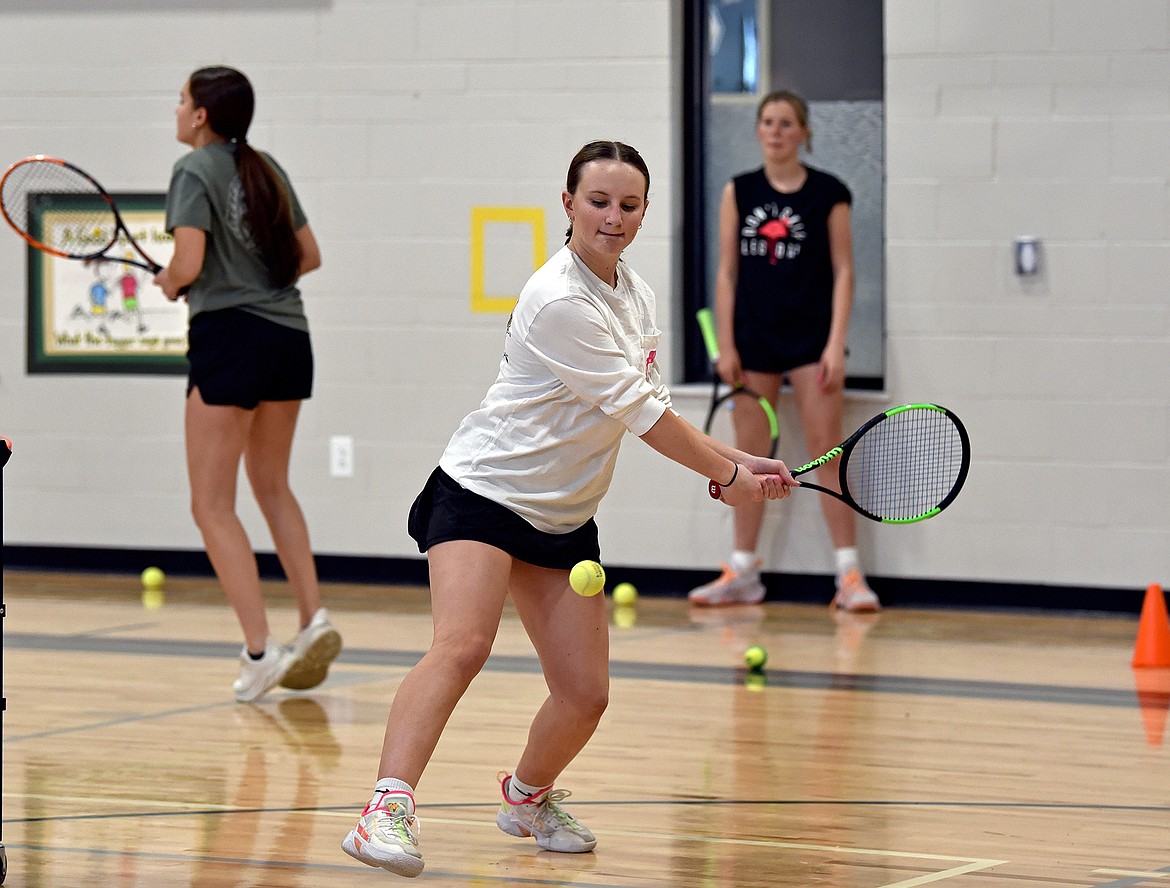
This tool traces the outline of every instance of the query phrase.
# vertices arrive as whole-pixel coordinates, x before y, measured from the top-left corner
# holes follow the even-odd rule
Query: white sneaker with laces
[[[566,853],[583,853],[593,850],[597,842],[595,836],[571,815],[560,807],[560,803],[570,796],[570,792],[566,790],[549,790],[533,802],[530,796],[520,802],[513,802],[508,795],[508,786],[511,776],[500,772],[502,800],[496,819],[498,827],[507,834],[518,837],[533,837],[540,848],[551,851]]]
[[[329,621],[328,614],[324,608],[319,608],[306,628],[301,629],[291,646],[292,664],[280,682],[283,687],[296,690],[304,690],[318,686],[325,680],[330,663],[338,656],[342,647],[341,636]]]
[[[350,856],[371,867],[380,867],[394,874],[409,877],[416,877],[423,871],[424,864],[417,837],[422,827],[414,814],[415,808],[413,796],[407,792],[393,790],[378,792],[364,810],[357,824],[342,841],[342,849]]]
[[[738,572],[725,562],[721,564],[723,572],[716,580],[692,589],[688,594],[689,601],[693,604],[705,606],[721,606],[739,604],[758,604],[764,600],[766,590],[759,576],[758,569],[760,562],[756,562],[756,569],[750,571]]]
[[[860,571],[853,569],[837,579],[837,590],[830,607],[853,613],[875,612],[880,609],[880,603],[878,597],[868,586]]]
[[[269,636],[266,641],[264,655],[258,660],[252,660],[245,644],[240,655],[241,668],[240,675],[233,684],[233,692],[237,702],[254,702],[282,681],[292,662],[292,656],[289,650]]]

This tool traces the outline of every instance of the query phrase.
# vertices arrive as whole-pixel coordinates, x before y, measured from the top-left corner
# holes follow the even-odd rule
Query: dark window
[[[685,377],[689,382],[709,378],[708,361],[693,317],[696,309],[713,303],[718,256],[718,213],[720,193],[731,176],[760,166],[761,158],[754,131],[757,100],[773,89],[790,89],[809,101],[814,150],[803,158],[807,164],[827,170],[842,179],[853,193],[852,222],[856,290],[850,328],[849,386],[853,388],[881,388],[884,378],[884,139],[883,24],[881,0],[688,0],[685,10],[684,147],[684,279]]]

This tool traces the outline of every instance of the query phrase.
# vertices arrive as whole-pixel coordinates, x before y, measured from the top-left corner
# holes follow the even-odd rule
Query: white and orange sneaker
[[[415,815],[414,795],[402,790],[376,790],[375,796],[365,808],[357,824],[343,840],[342,849],[350,856],[371,867],[380,867],[395,874],[407,877],[416,877],[423,871],[424,864],[417,837],[421,827]]]
[[[546,790],[517,802],[508,797],[508,787],[511,776],[501,771],[497,776],[501,784],[502,801],[496,819],[498,827],[507,834],[518,837],[533,837],[540,848],[550,851],[568,853],[582,853],[592,851],[597,843],[594,835],[571,815],[559,806],[571,793],[566,790]]]
[[[738,572],[727,563],[721,563],[722,573],[716,580],[692,589],[688,594],[688,599],[692,604],[704,606],[721,606],[741,604],[758,604],[764,600],[766,590],[760,579],[758,569],[760,562],[756,562],[756,570]]]
[[[868,586],[864,577],[859,570],[851,569],[837,580],[837,590],[830,607],[853,613],[877,612],[880,608],[880,603],[878,597]]]

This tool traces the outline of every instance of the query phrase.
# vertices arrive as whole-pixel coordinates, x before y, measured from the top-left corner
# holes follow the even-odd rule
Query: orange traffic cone
[[[1133,669],[1135,681],[1137,698],[1148,744],[1152,746],[1162,746],[1168,715],[1170,711],[1170,669],[1161,668],[1155,669]]]
[[[1136,667],[1170,667],[1170,621],[1165,598],[1161,585],[1151,584],[1147,589],[1140,617],[1139,625],[1132,665]]]

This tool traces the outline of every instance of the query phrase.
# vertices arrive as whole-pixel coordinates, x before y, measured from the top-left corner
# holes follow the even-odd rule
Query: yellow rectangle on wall
[[[473,313],[509,313],[515,305],[518,295],[490,295],[485,292],[485,257],[486,227],[488,223],[526,224],[530,226],[532,234],[532,271],[538,269],[546,260],[544,239],[545,225],[543,207],[508,207],[476,206],[471,209],[471,237],[470,241],[471,263],[471,309]]]

